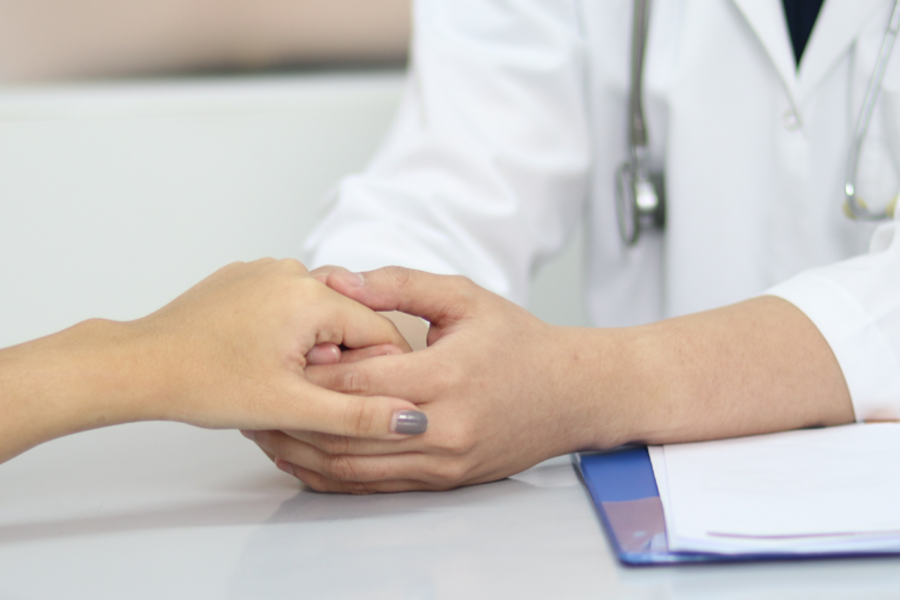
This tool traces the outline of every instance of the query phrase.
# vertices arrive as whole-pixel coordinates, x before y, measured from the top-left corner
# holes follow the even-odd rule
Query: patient
[[[410,349],[390,320],[324,286],[298,261],[265,259],[249,263],[235,263],[224,267],[152,315],[128,322],[93,319],[46,337],[0,350],[0,463],[43,442],[79,431],[134,421],[161,420],[178,421],[206,428],[278,429],[312,431],[377,440],[399,439],[426,431],[428,419],[411,402],[389,397],[356,397],[319,388],[305,377],[307,361],[333,363],[343,347],[367,357]]]

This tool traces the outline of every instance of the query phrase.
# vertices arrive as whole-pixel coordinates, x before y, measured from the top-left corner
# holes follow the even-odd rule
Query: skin
[[[307,369],[310,380],[334,390],[366,396],[383,395],[407,398],[430,417],[428,433],[404,440],[370,440],[302,431],[257,431],[252,437],[279,467],[319,491],[360,493],[411,490],[441,490],[503,478],[553,456],[582,449],[606,449],[628,442],[659,444],[742,436],[819,425],[839,425],[855,419],[849,393],[836,359],[814,324],[798,309],[782,299],[764,296],[723,308],[638,327],[614,329],[570,328],[549,325],[509,302],[460,277],[446,277],[393,267],[359,275],[331,267],[319,273],[331,288],[376,310],[397,310],[429,320],[428,349],[412,353],[371,356],[371,351],[353,353]]]
[[[362,439],[396,440],[405,437],[391,432],[394,414],[417,408],[405,400],[377,395],[349,396],[317,387],[306,377],[307,354],[319,345],[326,349],[312,351],[312,359],[327,360],[328,348],[390,347],[395,353],[410,349],[392,323],[364,306],[332,290],[313,278],[299,262],[266,259],[250,263],[237,263],[224,267],[155,313],[135,321],[121,322],[93,319],[38,340],[0,350],[0,462],[43,442],[78,431],[134,421],[171,420],[208,428],[305,429]]]

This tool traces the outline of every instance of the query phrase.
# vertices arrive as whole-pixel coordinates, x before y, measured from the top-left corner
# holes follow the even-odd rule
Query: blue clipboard
[[[671,552],[668,548],[664,513],[647,448],[631,446],[607,452],[586,452],[573,454],[573,462],[589,492],[612,545],[620,561],[628,566],[643,566],[745,561],[788,560],[799,560],[896,556],[897,552],[877,552],[781,554],[730,554]]]
[[[636,566],[674,564],[688,562],[707,562],[711,560],[701,555],[675,554],[668,551],[664,513],[648,452],[645,447],[633,447],[602,453],[577,453],[573,455],[573,462],[589,492],[613,547],[620,561],[627,565]]]

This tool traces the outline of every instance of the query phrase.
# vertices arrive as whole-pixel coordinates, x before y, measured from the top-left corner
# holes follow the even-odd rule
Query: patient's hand
[[[369,399],[337,394],[311,384],[305,375],[306,355],[318,345],[328,344],[357,349],[389,345],[408,351],[408,346],[390,321],[315,280],[297,260],[265,260],[247,264],[237,263],[225,267],[164,308],[134,324],[156,340],[155,350],[175,388],[172,392],[173,403],[168,407],[181,420],[203,426],[254,429],[277,427],[308,428],[323,432],[370,437],[389,436],[393,412],[416,408],[403,400],[380,398]]]
[[[86,429],[138,420],[174,420],[209,428],[301,429],[360,438],[389,439],[406,437],[398,433],[421,432],[427,424],[414,404],[401,399],[372,395],[364,397],[341,394],[317,386],[306,377],[307,356],[315,348],[341,345],[350,350],[390,347],[392,352],[410,350],[392,322],[314,279],[299,262],[267,259],[250,263],[233,263],[212,275],[157,312],[129,323],[94,319],[47,337],[0,351],[0,462],[45,440]]]

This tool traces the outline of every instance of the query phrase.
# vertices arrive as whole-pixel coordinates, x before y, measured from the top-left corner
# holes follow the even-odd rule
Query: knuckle
[[[450,275],[449,278],[454,285],[462,290],[464,290],[474,286],[474,282],[470,278],[466,276],[456,274],[458,275]]]
[[[323,474],[328,478],[339,481],[348,482],[354,482],[358,479],[357,472],[352,457],[344,455],[328,456],[323,462]]]
[[[408,268],[397,266],[388,266],[380,270],[384,278],[384,282],[388,284],[390,288],[402,295],[408,292],[413,283],[413,279],[416,272]]]
[[[329,492],[333,486],[329,480],[317,473],[313,472],[309,472],[304,474],[302,478],[299,478],[305,485],[317,492]]]
[[[445,452],[453,456],[464,456],[473,452],[477,443],[477,438],[470,429],[461,427],[456,427],[445,433],[442,445]]]
[[[307,271],[306,267],[299,260],[292,258],[278,259],[276,263],[279,268],[289,273],[306,273]]]
[[[397,266],[388,266],[383,269],[384,274],[390,279],[393,285],[400,287],[405,286],[410,280],[413,272],[408,268]]]
[[[470,469],[464,462],[457,460],[445,461],[435,468],[433,485],[437,485],[440,489],[447,489],[459,486],[463,484],[469,474]]]
[[[370,388],[370,383],[367,375],[357,368],[352,368],[343,371],[338,374],[336,378],[336,389],[346,393],[360,395],[365,395]],[[353,412],[354,408],[352,407],[348,412]]]
[[[460,319],[470,315],[479,298],[479,293],[482,289],[469,278],[461,275],[442,276],[441,287],[444,291],[442,305],[442,313],[453,319]]]
[[[270,275],[273,265],[277,262],[275,259],[268,257],[263,257],[247,263],[240,262],[236,262],[229,266],[240,266],[245,272],[253,274],[258,277],[266,277]]]
[[[457,275],[455,279],[456,288],[458,296],[458,300],[466,304],[475,302],[479,296],[479,292],[483,289],[468,277]]]
[[[363,437],[372,434],[377,428],[376,420],[378,413],[377,407],[371,398],[362,397],[349,404],[345,416],[344,424],[345,430],[350,436],[359,437]]]
[[[364,482],[349,482],[344,485],[345,491],[355,495],[364,495],[373,493],[378,491],[374,485]]]
[[[324,284],[314,278],[308,277],[304,277],[294,281],[299,294],[303,296],[304,300],[312,306],[319,306],[320,303],[328,302],[333,298],[334,292]]]
[[[350,438],[345,436],[339,436],[327,434],[316,434],[313,439],[313,445],[326,454],[346,454],[350,448]]]

